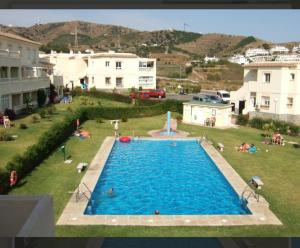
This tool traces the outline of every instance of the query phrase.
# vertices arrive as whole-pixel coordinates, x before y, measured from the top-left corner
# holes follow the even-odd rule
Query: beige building
[[[7,109],[13,109],[16,113],[20,113],[25,107],[26,99],[32,99],[31,105],[37,105],[37,89],[45,89],[49,88],[49,79],[42,68],[39,65],[38,49],[41,44],[16,35],[0,32],[0,112],[4,112]]]
[[[156,88],[156,59],[141,58],[134,54],[128,53],[116,53],[111,51],[104,53],[94,53],[92,52],[88,54],[74,53],[73,52],[67,53],[57,53],[53,52],[50,54],[41,54],[40,57],[44,59],[48,59],[49,62],[54,64],[54,70],[55,74],[63,76],[64,85],[70,87],[81,86],[80,80],[83,80],[87,83],[89,88],[95,87],[98,89],[126,89],[134,87],[138,88],[140,87],[150,89]]]
[[[195,124],[199,125],[204,126],[212,122],[213,118],[215,121],[215,127],[225,128],[231,126],[231,104],[220,104],[205,102],[191,101],[193,102],[189,102],[183,103],[183,122],[189,124]]]
[[[244,84],[240,89],[231,93],[231,101],[235,106],[235,110],[236,114],[248,114],[252,117],[256,116],[266,118],[271,118],[300,124],[300,62],[263,62],[261,63],[253,63],[244,66]]]

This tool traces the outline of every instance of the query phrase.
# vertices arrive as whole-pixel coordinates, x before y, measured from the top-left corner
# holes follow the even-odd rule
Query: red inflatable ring
[[[131,138],[127,136],[123,136],[119,138],[119,141],[122,142],[127,143],[131,141]]]

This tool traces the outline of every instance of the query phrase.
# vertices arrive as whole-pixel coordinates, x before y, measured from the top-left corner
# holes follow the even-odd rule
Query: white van
[[[223,103],[229,103],[230,99],[230,93],[228,91],[220,90],[221,91],[217,91],[217,95],[222,99]]]

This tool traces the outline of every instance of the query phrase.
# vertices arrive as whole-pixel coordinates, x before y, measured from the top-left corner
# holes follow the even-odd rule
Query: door
[[[245,101],[239,101],[239,114],[242,114],[242,112],[245,107]]]

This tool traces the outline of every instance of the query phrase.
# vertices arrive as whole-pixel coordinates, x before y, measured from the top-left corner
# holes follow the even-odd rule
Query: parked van
[[[230,99],[230,93],[228,91],[220,90],[221,91],[217,91],[217,95],[222,99],[223,103],[229,103]]]

